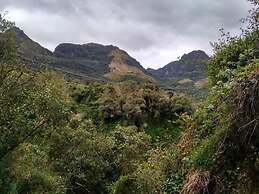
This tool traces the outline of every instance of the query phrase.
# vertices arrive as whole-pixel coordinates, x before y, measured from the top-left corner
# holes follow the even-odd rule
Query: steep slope
[[[134,75],[135,76],[142,79],[152,80],[152,79],[149,75],[145,74],[145,70],[146,71],[135,59],[129,57],[129,56],[126,52],[119,49],[115,49],[117,50],[113,50],[110,55],[112,58],[112,59],[109,65],[109,71],[106,75],[105,73],[105,77],[111,80],[120,80],[123,78],[129,77],[127,78],[129,79],[131,75],[133,79]],[[127,65],[130,64],[132,65]]]
[[[60,71],[71,77],[83,80],[110,81],[118,81],[126,79],[151,80],[152,78],[140,64],[140,63],[130,56],[129,54],[115,46],[110,45],[106,46],[99,44],[92,43],[79,45],[80,44],[63,43],[57,46],[53,53],[28,37],[23,31],[16,27],[12,29],[16,36],[17,40],[19,55],[24,64],[34,69],[44,68],[46,67]]]
[[[152,69],[148,69],[147,71],[153,75],[161,79],[186,79],[184,78],[192,79],[196,79],[194,80],[205,78],[205,61],[209,59],[208,55],[203,51],[199,50],[195,51],[192,51],[191,53],[183,55],[180,60],[171,62],[162,68],[156,70]]]
[[[18,52],[19,56],[23,63],[24,63],[30,67],[31,68],[38,68],[44,64],[45,66],[47,63],[48,59],[52,57],[53,53],[36,42],[32,40],[20,29],[16,27],[15,27],[11,29],[14,34],[15,34],[18,47]]]
[[[138,61],[131,57],[124,51],[112,45],[106,46],[99,44],[92,43],[80,45],[71,44],[67,43],[62,44],[58,45],[54,52],[54,55],[58,60],[53,64],[55,68],[59,68],[66,69],[75,73],[89,76],[93,78],[102,79],[107,79],[111,81],[119,81],[123,79],[127,76],[131,76],[145,79],[146,78],[151,79],[151,77],[147,76],[145,70]]]
[[[43,47],[39,44],[30,39],[22,30],[16,27],[12,28],[12,29],[15,34],[17,39],[16,38],[19,47],[19,51],[22,53],[27,54],[31,53],[34,54],[48,55],[52,55],[52,52],[47,49]]]
[[[147,69],[148,72],[159,80],[159,85],[164,88],[171,90],[175,90],[173,91],[188,93],[200,97],[207,93],[208,79],[207,81],[205,70],[206,72],[206,61],[208,61],[209,57],[204,51],[198,50],[183,55],[180,60],[171,62],[162,68],[156,70],[154,69]]]
[[[53,53],[56,59],[52,66],[56,69],[63,71],[69,72],[71,74],[77,75],[82,78],[87,80],[96,79],[104,80],[103,75],[109,72],[108,66],[111,60],[110,53],[118,47],[110,46],[105,46],[93,43],[80,45],[67,43],[62,43],[56,47]]]

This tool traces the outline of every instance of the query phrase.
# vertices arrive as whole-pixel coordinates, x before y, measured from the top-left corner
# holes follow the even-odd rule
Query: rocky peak
[[[193,51],[187,54],[185,54],[181,57],[180,61],[196,61],[209,59],[209,57],[204,51],[200,50],[196,50],[194,51]]]

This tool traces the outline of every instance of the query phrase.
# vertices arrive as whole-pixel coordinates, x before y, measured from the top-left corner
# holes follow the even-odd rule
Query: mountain
[[[62,72],[68,77],[73,79],[77,79],[85,81],[96,81],[103,82],[131,80],[143,81],[146,80],[155,81],[162,87],[174,90],[187,91],[199,92],[201,86],[206,85],[205,77],[205,61],[210,57],[204,52],[199,50],[183,55],[179,61],[175,61],[170,63],[164,67],[157,70],[151,69],[144,69],[137,60],[131,57],[128,53],[113,45],[103,45],[94,43],[82,44],[63,43],[58,45],[53,52],[50,51],[31,39],[19,28],[16,27],[12,29],[17,38],[18,52],[23,63],[32,69],[37,70],[47,68],[56,70]]]
[[[196,79],[194,80],[205,78],[205,63],[209,58],[209,57],[204,51],[198,50],[197,51],[193,51],[189,53],[182,56],[180,60],[171,62],[162,68],[156,70],[151,68],[147,69],[148,72],[158,78],[163,80],[166,79]]]
[[[21,59],[24,63],[32,68],[38,68],[44,60],[45,60],[53,55],[52,52],[42,46],[36,42],[30,39],[23,31],[16,27],[15,27],[11,29],[14,34],[15,34],[18,48],[18,52]]]
[[[60,71],[71,77],[83,80],[113,81],[118,81],[127,79],[146,80],[154,80],[141,65],[138,61],[133,58],[126,52],[115,46],[109,45],[107,46],[99,44],[93,43],[78,45],[80,44],[63,43],[57,46],[53,53],[28,37],[21,29],[15,27],[11,30],[15,33],[17,41],[19,55],[23,63],[33,69],[48,68]]]
[[[147,72],[154,76],[158,80],[158,84],[162,87],[167,89],[191,94],[200,97],[207,93],[208,79],[207,81],[205,70],[206,72],[206,61],[208,61],[209,57],[205,52],[200,50],[196,50],[182,56],[179,61],[174,61],[168,64],[162,68],[156,70],[154,69],[147,69]]]

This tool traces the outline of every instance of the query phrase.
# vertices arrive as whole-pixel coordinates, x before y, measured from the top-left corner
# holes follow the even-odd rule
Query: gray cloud
[[[179,56],[194,49],[203,49],[208,52],[211,52],[209,41],[216,41],[219,35],[218,29],[222,27],[229,31],[234,32],[238,31],[240,25],[239,20],[246,15],[250,5],[244,0],[198,0],[194,1],[188,0],[109,0],[33,0],[0,0],[0,7],[4,10],[8,10],[10,18],[32,38],[50,49],[54,49],[56,45],[62,42],[72,42],[77,43],[96,42],[104,44],[113,44],[124,49],[139,60],[144,66],[159,67],[175,59]]]

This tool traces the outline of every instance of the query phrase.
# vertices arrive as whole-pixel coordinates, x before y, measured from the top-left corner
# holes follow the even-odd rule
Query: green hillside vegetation
[[[208,63],[209,89],[208,95],[200,102],[185,94],[170,92],[160,88],[151,82],[140,83],[132,80],[106,84],[92,82],[87,84],[65,79],[61,73],[47,70],[33,71],[22,66],[17,55],[16,37],[8,30],[13,24],[0,17],[0,172],[0,193],[7,194],[43,193],[72,194],[154,194],[158,193],[173,194],[219,194],[259,194],[259,168],[259,59],[258,0],[253,0],[255,7],[247,19],[249,26],[240,37],[232,37],[224,33],[221,40],[214,45],[214,54]]]

